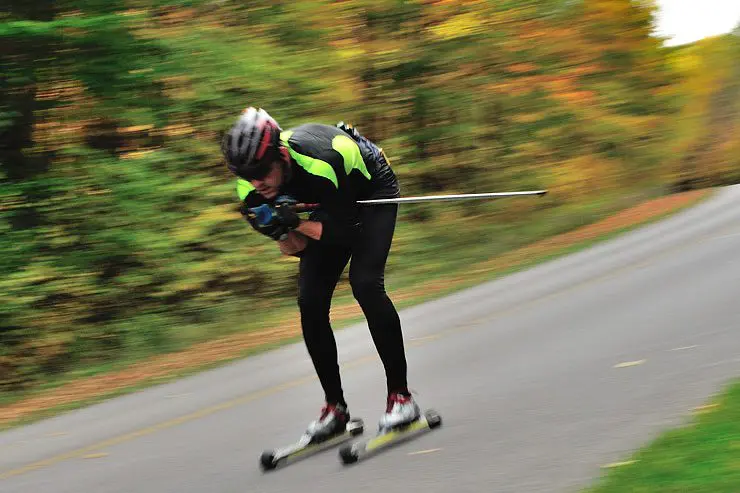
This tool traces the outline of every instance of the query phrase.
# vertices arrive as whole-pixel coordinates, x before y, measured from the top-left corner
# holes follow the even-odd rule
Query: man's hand
[[[273,204],[263,204],[257,207],[250,208],[241,211],[258,231],[276,241],[283,241],[287,239],[288,233],[298,227],[301,221],[297,214],[296,207],[297,201],[290,197],[284,195],[277,198]]]
[[[302,251],[306,248],[308,241],[307,237],[295,231],[290,231],[287,235],[286,239],[278,241],[278,243],[280,250],[283,255],[295,256],[298,257]]]
[[[296,211],[297,201],[291,197],[283,195],[276,199],[275,204],[275,212],[279,222],[290,230],[297,228],[300,223],[300,219]]]
[[[259,206],[249,208],[242,204],[240,211],[255,229],[262,234],[276,241],[286,238],[289,231],[277,218],[275,210],[273,206],[269,204],[263,204]]]

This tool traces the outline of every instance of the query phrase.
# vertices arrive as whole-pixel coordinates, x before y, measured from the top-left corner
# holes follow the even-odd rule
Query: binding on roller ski
[[[341,445],[356,436],[361,435],[364,431],[364,424],[361,419],[355,418],[349,420],[346,425],[335,432],[324,434],[313,433],[310,426],[297,442],[286,447],[264,451],[260,458],[260,465],[263,471],[269,471],[289,464],[308,457],[335,446]]]
[[[341,447],[339,451],[339,457],[343,464],[347,465],[352,464],[399,443],[419,435],[427,431],[432,430],[440,426],[442,422],[441,416],[433,410],[430,409],[421,414],[418,418],[410,422],[391,427],[379,427],[378,432],[375,436],[364,440],[360,440],[350,444],[346,444]]]

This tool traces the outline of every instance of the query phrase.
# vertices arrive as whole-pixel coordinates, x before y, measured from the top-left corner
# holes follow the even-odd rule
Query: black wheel
[[[434,429],[440,426],[442,422],[441,416],[434,411],[430,411],[425,412],[427,421],[429,425],[430,429]]]
[[[351,464],[357,462],[358,458],[356,454],[353,451],[351,445],[346,445],[340,449],[339,453],[341,460],[344,464]]]
[[[350,432],[351,436],[358,436],[364,433],[364,426],[361,424],[357,424],[359,425],[353,428],[352,428]]]
[[[262,469],[266,471],[274,469],[277,465],[275,461],[273,452],[269,451],[264,451],[260,458],[260,462]]]

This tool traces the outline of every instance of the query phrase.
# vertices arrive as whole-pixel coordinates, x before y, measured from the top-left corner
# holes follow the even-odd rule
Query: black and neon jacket
[[[323,224],[321,242],[349,244],[361,229],[357,200],[398,197],[400,193],[398,182],[382,150],[350,127],[346,131],[341,128],[322,124],[306,124],[282,132],[280,136],[281,142],[288,150],[291,157],[291,177],[281,188],[280,193],[289,195],[300,203],[321,204],[321,213],[311,215],[310,219],[319,221]],[[269,201],[260,195],[248,181],[238,178],[236,191],[246,207],[256,207]]]

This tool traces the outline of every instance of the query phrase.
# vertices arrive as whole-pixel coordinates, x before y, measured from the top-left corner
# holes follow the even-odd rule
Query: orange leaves
[[[515,63],[507,66],[504,70],[510,73],[520,74],[529,73],[535,71],[538,67],[532,63],[527,62],[523,63]]]
[[[584,104],[589,105],[593,103],[597,100],[597,95],[594,91],[578,90],[573,91],[554,93],[553,92],[552,97],[563,102],[579,105]]]
[[[527,81],[522,78],[520,79],[515,79],[486,85],[485,88],[490,91],[514,96],[518,96],[526,94],[532,91],[534,87],[533,85],[527,83]]]

